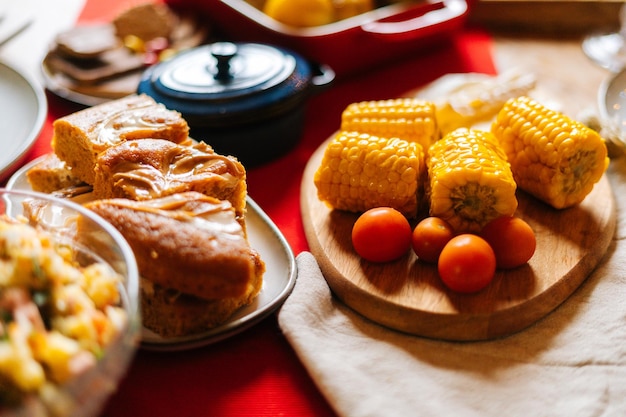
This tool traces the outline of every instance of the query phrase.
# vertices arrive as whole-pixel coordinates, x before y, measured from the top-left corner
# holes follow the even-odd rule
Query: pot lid
[[[301,57],[289,51],[264,44],[218,42],[190,49],[147,70],[140,82],[138,92],[150,95],[170,108],[180,111],[185,117],[193,119],[197,117],[207,122],[211,119],[236,119],[241,123],[241,116],[245,119],[262,117],[258,111],[262,109],[264,114],[281,112],[296,105],[304,98],[303,92],[308,89],[312,74],[308,63]]]
[[[190,94],[192,99],[203,99],[203,95],[210,95],[212,99],[218,96],[238,96],[251,94],[260,89],[270,88],[283,82],[292,75],[296,65],[295,58],[278,49],[262,44],[238,44],[227,42],[220,42],[195,49],[183,54],[171,61],[167,61],[159,75],[158,85],[160,89],[178,94],[183,93]]]

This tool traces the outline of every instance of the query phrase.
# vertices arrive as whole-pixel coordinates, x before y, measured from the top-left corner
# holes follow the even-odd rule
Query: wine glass
[[[613,72],[617,72],[626,67],[626,2],[621,6],[619,14],[620,28],[617,32],[589,35],[582,41],[582,48],[585,54],[593,61],[600,66]]]

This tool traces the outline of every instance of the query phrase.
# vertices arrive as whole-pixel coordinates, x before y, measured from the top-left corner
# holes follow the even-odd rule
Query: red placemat
[[[190,351],[165,353],[140,351],[115,395],[111,399],[102,415],[111,417],[172,416],[180,417],[253,416],[323,417],[335,415],[280,332],[275,317],[271,317],[243,333],[214,345]],[[341,111],[350,102],[398,97],[447,73],[470,72],[494,73],[490,37],[480,30],[467,30],[447,42],[372,73],[343,80],[310,100],[307,110],[304,133],[299,143],[288,155],[261,167],[248,171],[249,193],[281,229],[296,254],[308,249],[301,221],[299,204],[301,174],[308,159],[315,149],[338,128]],[[52,133],[52,121],[80,108],[49,95],[50,114],[39,139],[29,158],[49,152]],[[105,20],[126,7],[137,4],[137,0],[88,0],[78,22]]]

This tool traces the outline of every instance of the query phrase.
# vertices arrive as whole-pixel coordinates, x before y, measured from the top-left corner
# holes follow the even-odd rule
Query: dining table
[[[288,309],[279,308],[260,322],[223,340],[190,349],[164,352],[138,348],[129,369],[100,414],[104,417],[174,416],[179,417],[325,417],[453,415],[458,416],[621,416],[626,415],[626,334],[626,304],[623,300],[626,273],[619,255],[624,245],[624,204],[617,200],[617,228],[606,257],[576,292],[549,315],[521,332],[495,340],[472,342],[437,341],[405,334],[415,346],[410,359],[428,367],[419,379],[419,371],[382,375],[380,388],[360,383],[355,376],[373,366],[392,358],[380,355],[360,362],[333,361],[334,351],[337,358],[354,357],[389,338],[396,340],[391,329],[376,329],[371,339],[360,338],[361,349],[328,342],[339,329],[326,333],[311,350],[302,348],[303,340],[280,316],[302,310],[291,304]],[[483,74],[495,76],[510,69],[535,75],[539,94],[573,117],[597,110],[597,90],[611,74],[587,60],[580,47],[580,37],[535,36],[531,33],[502,33],[471,19],[461,28],[443,39],[386,63],[335,80],[330,87],[310,97],[306,105],[303,134],[289,153],[247,170],[248,194],[280,229],[298,262],[299,274],[316,262],[311,255],[301,216],[301,193],[303,172],[314,151],[338,129],[342,111],[349,103],[419,95],[419,89],[447,74]],[[109,20],[119,11],[136,4],[138,0],[23,0],[25,11],[35,11],[31,25],[0,49],[0,61],[25,69],[41,84],[40,63],[55,34],[79,24]],[[37,140],[23,163],[51,152],[52,122],[84,107],[47,91],[48,114]],[[424,351],[455,352],[483,359],[476,351],[493,351],[497,347],[502,353],[499,366],[464,369],[468,361],[435,359]],[[616,318],[610,330],[600,327],[601,338],[573,328],[573,321],[585,319],[589,305],[603,304],[603,314]],[[613,157],[608,173],[615,196],[624,188],[622,154]],[[585,358],[559,364],[556,358],[561,343],[589,354]],[[330,303],[323,306],[345,312],[350,323],[378,327],[342,305],[331,295]],[[526,391],[522,386],[536,375],[538,381],[555,370],[547,390],[543,384]],[[294,294],[304,295],[311,280],[298,275]],[[612,290],[605,289],[606,275],[613,270],[618,272]],[[317,368],[317,363],[336,367],[337,381],[330,383],[330,370]],[[578,374],[588,382],[570,389],[568,383]],[[535,374],[525,369],[535,365]],[[604,302],[597,298],[611,294]],[[516,366],[504,361],[510,357]],[[304,307],[315,310],[315,303]],[[405,389],[389,388],[401,384]],[[393,409],[392,404],[405,404]]]

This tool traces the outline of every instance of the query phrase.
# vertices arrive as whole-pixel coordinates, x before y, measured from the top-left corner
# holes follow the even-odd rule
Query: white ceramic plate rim
[[[0,115],[0,164],[0,181],[4,181],[22,162],[36,141],[42,129],[47,116],[47,101],[43,88],[31,78],[5,63],[0,63],[0,107],[2,111]]]
[[[248,198],[248,204],[246,217],[248,236],[251,246],[258,251],[266,266],[263,286],[259,294],[251,305],[242,308],[222,325],[209,331],[185,337],[175,338],[163,338],[145,329],[142,333],[141,348],[156,351],[175,351],[191,349],[212,344],[233,336],[247,329],[267,317],[277,309],[289,295],[294,287],[297,275],[297,268],[294,254],[285,238],[269,217],[252,199]],[[31,168],[42,161],[46,155],[32,161],[21,168],[9,179],[6,189],[32,190],[26,178],[26,172]]]

